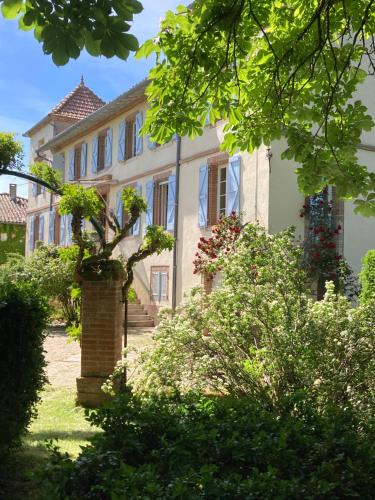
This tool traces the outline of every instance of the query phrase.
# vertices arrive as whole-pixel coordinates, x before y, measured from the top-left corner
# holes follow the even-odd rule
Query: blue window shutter
[[[106,135],[105,142],[105,167],[108,168],[112,165],[112,145],[113,129],[109,128]]]
[[[49,231],[48,242],[50,243],[54,243],[54,233],[55,225],[54,226],[55,219],[54,221],[55,212],[53,208],[52,208],[49,213]]]
[[[65,246],[66,230],[66,215],[62,215],[60,221],[60,246]]]
[[[44,241],[44,215],[40,215],[39,220],[39,229],[38,240],[40,241]]]
[[[73,181],[75,176],[74,163],[75,165],[75,154],[74,149],[70,149],[69,152],[69,174],[68,179],[69,181]]]
[[[140,233],[140,227],[141,217],[139,217],[133,227],[132,233],[134,236],[138,236]],[[141,184],[137,183],[136,188],[135,188],[140,196],[142,193],[142,188]]]
[[[126,123],[125,121],[121,121],[119,125],[119,129],[118,150],[118,160],[120,161],[124,161],[125,159],[126,145]]]
[[[122,189],[116,193],[116,216],[121,228],[123,225],[123,204],[121,196],[122,194]]]
[[[81,168],[80,175],[81,177],[85,177],[87,172],[87,143],[83,143],[81,149]]]
[[[29,250],[33,250],[34,248],[34,233],[35,221],[35,217],[34,215],[30,218],[29,237]]]
[[[151,150],[152,150],[156,149],[157,145],[157,143],[151,140],[151,139],[150,135],[147,135],[148,144],[148,148]]]
[[[200,167],[199,174],[199,198],[198,219],[199,227],[207,227],[208,223],[208,165],[204,165]]]
[[[174,230],[175,216],[176,189],[176,175],[171,175],[168,179],[168,189],[167,212],[167,224],[166,229],[172,231]]]
[[[135,127],[136,143],[135,154],[139,156],[142,152],[143,148],[143,138],[140,134],[140,129],[142,128],[143,124],[143,115],[142,111],[141,111],[136,114]]]
[[[146,199],[147,203],[146,220],[146,227],[153,224],[153,202],[154,186],[154,182],[151,180],[146,183]]]
[[[228,174],[226,213],[228,216],[233,212],[238,214],[240,210],[240,165],[241,163],[240,156],[234,156],[229,159]]]
[[[91,168],[92,173],[97,173],[98,159],[98,136],[97,136],[92,139],[92,141]]]
[[[33,197],[36,197],[37,195],[37,185],[36,183],[32,183],[32,193]]]
[[[66,219],[67,229],[67,244],[68,246],[72,244],[72,214],[69,214]]]

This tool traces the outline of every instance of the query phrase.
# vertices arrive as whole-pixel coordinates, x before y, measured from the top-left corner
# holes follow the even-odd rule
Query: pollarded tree
[[[98,279],[112,276],[120,272],[124,274],[123,295],[123,300],[125,304],[124,339],[125,345],[127,340],[127,311],[128,293],[134,278],[133,269],[136,263],[153,254],[172,249],[174,244],[174,238],[160,226],[151,225],[147,227],[143,241],[135,253],[129,256],[124,265],[119,261],[111,259],[113,252],[117,246],[125,237],[128,232],[135,224],[142,213],[146,211],[147,204],[134,188],[125,188],[122,193],[122,203],[125,210],[129,215],[128,221],[122,225],[114,213],[106,213],[106,221],[113,234],[112,240],[108,241],[106,237],[104,227],[97,218],[103,207],[103,203],[95,188],[86,188],[77,184],[62,184],[60,174],[48,164],[42,162],[38,162],[30,167],[30,173],[21,172],[22,147],[15,139],[13,134],[0,133],[0,175],[14,175],[37,183],[45,187],[51,192],[60,196],[59,205],[59,211],[62,215],[72,214],[72,240],[78,247],[75,274],[78,282],[85,276],[95,274]],[[94,246],[82,228],[85,218],[91,222],[98,235],[98,244]]]
[[[93,56],[118,57],[126,60],[130,52],[138,49],[138,41],[133,35],[128,33],[134,14],[140,13],[143,9],[142,4],[136,0],[73,0],[69,1],[61,0],[0,0],[1,12],[6,19],[13,19],[18,18],[20,29],[27,31],[33,29],[35,38],[43,44],[43,53],[52,55],[53,62],[57,65],[64,65],[71,59],[77,59],[83,49]]]
[[[157,143],[169,140],[174,134],[194,136],[200,134],[207,119],[211,124],[220,119],[227,120],[223,147],[232,152],[236,149],[252,151],[263,143],[267,145],[284,136],[289,144],[282,156],[298,163],[297,175],[300,190],[307,194],[318,193],[325,185],[336,185],[339,197],[356,198],[357,210],[365,215],[375,215],[375,175],[358,163],[357,151],[362,132],[371,130],[374,123],[364,104],[356,98],[356,92],[367,76],[373,78],[375,71],[375,0],[197,0],[189,7],[179,7],[176,13],[167,12],[157,37],[146,42],[137,55],[141,57],[156,53],[157,61],[149,76],[151,82],[147,91],[151,107],[144,128]]]
[[[76,264],[76,279],[78,283],[86,277],[94,275],[96,279],[106,279],[117,276],[120,272],[124,276],[123,291],[123,301],[125,305],[124,330],[124,343],[126,348],[127,338],[128,294],[134,278],[133,269],[136,263],[153,254],[172,249],[174,244],[174,238],[160,226],[151,225],[147,227],[144,238],[137,251],[128,257],[124,264],[111,258],[116,247],[122,241],[141,215],[147,208],[146,202],[134,188],[125,188],[122,192],[122,202],[124,209],[129,215],[128,221],[124,224],[120,223],[115,213],[106,211],[106,221],[113,234],[112,238],[108,241],[105,236],[104,228],[100,227],[98,246],[93,246],[83,229],[83,223],[85,219],[98,223],[97,217],[103,208],[103,203],[95,188],[85,188],[80,184],[60,184],[59,189],[61,196],[59,203],[59,214],[64,215],[72,214],[72,240],[79,248]],[[55,170],[49,165],[39,163],[31,168],[31,172],[38,175],[40,179],[58,184]]]

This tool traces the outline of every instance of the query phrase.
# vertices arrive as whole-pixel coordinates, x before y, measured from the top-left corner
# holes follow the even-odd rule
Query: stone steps
[[[137,299],[133,302],[128,304],[128,328],[136,328],[134,329],[141,328],[154,327],[155,325],[154,321],[152,317],[148,315],[144,308],[139,299]]]
[[[149,319],[145,320],[128,320],[128,326],[132,328],[138,328],[149,327],[153,327],[154,325],[154,321],[150,316]]]
[[[145,313],[141,314],[129,314],[128,317],[128,321],[146,321],[150,319],[150,316]]]
[[[128,305],[128,313],[131,314],[144,314],[145,312],[144,307],[141,305],[132,305],[134,306]]]

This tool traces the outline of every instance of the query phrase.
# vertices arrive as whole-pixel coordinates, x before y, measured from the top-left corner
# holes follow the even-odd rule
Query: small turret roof
[[[105,103],[102,99],[97,96],[93,91],[84,84],[83,76],[81,78],[81,82],[66,96],[62,100],[58,105],[54,107],[50,114],[69,117],[79,120],[88,116],[88,115],[102,107]]]
[[[41,120],[24,134],[25,136],[30,137],[42,126],[52,119],[57,117],[61,118],[65,118],[73,123],[87,117],[87,116],[101,108],[106,103],[99,97],[88,87],[84,83],[83,77],[81,77],[80,83],[67,95]]]

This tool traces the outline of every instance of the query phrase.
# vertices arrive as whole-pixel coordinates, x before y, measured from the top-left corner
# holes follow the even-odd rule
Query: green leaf
[[[133,12],[133,13],[137,14],[143,11],[143,7],[141,3],[137,0],[127,0],[129,7]]]
[[[52,53],[52,58],[54,63],[58,66],[63,66],[68,63],[69,59],[69,55],[66,49],[65,45],[61,44],[62,43],[57,43],[54,47]]]
[[[2,12],[3,16],[7,19],[15,19],[21,11],[23,6],[23,1],[21,0],[4,0],[1,7]]]
[[[70,38],[67,38],[65,44],[66,42],[66,47],[68,55],[71,58],[77,59],[79,57],[80,53],[80,49],[76,43]]]
[[[154,41],[155,40],[149,39],[141,45],[141,46],[138,50],[135,55],[135,59],[140,59],[144,57],[148,57],[155,51],[157,47]]]
[[[100,44],[101,52],[105,57],[109,58],[114,56],[116,52],[116,43],[111,37],[107,36],[105,37],[104,37]]]
[[[138,41],[136,37],[135,36],[131,34],[126,33],[121,35],[121,40],[128,50],[133,51],[137,51],[139,47]]]
[[[85,46],[87,51],[90,55],[95,57],[100,55],[101,53],[101,47],[100,40],[95,40],[92,35],[89,31],[85,31]]]
[[[259,66],[266,64],[273,56],[272,52],[269,52],[261,57],[257,62]]]

